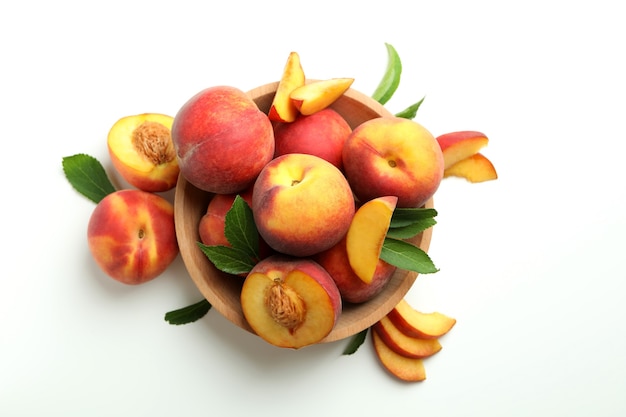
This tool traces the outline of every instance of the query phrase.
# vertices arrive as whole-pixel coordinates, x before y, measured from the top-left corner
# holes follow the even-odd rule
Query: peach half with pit
[[[254,183],[252,202],[252,209],[256,225],[260,235],[269,246],[278,252],[289,255],[302,257],[309,256],[327,249],[338,243],[347,232],[355,212],[355,203],[352,191],[342,172],[328,161],[313,155],[295,153],[283,155],[274,159],[265,166]]]
[[[274,138],[272,125],[266,114],[262,112],[248,95],[235,87],[227,86],[214,86],[203,90],[188,100],[177,113],[172,124],[172,138],[178,158],[181,173],[191,184],[204,191],[219,194],[236,193],[251,186],[261,170],[274,156]]]
[[[383,117],[368,120],[355,128],[344,144],[343,155],[344,171],[358,201],[366,201],[383,196],[394,195],[398,197],[397,207],[419,207],[432,197],[438,188],[443,177],[444,163],[442,151],[436,139],[426,128],[414,121],[398,117]]]
[[[281,123],[274,126],[275,146],[275,157],[291,153],[303,153],[317,156],[328,161],[340,169],[343,169],[342,154],[343,146],[352,129],[345,119],[336,111],[330,108],[326,108],[311,115],[300,115],[291,123]]]
[[[115,122],[109,131],[107,138],[107,147],[113,165],[119,174],[131,185],[141,190],[151,192],[162,192],[172,189],[176,184],[180,170],[171,136],[173,117],[167,115],[155,113],[145,113],[124,117]]]
[[[87,230],[88,245],[91,253],[98,266],[108,275],[114,279],[125,284],[136,285],[152,280],[164,272],[177,256],[179,252],[174,221],[174,207],[168,200],[156,194],[133,189],[115,191],[103,198],[97,205],[91,215]]]
[[[278,347],[298,349],[321,341],[332,331],[341,313],[342,307],[341,296],[334,282],[325,269],[311,259],[303,258],[294,258],[282,255],[273,255],[257,263],[245,279],[241,291],[241,305],[245,319],[256,334],[269,343]]]

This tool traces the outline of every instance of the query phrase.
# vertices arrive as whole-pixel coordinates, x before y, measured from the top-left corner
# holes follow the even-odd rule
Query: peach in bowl
[[[257,312],[254,301],[243,307],[241,301],[247,299],[247,291],[268,289],[268,293],[276,295],[276,303],[287,308],[288,313],[274,317],[274,322],[283,322],[286,329],[284,341],[277,332],[277,339],[267,341],[277,346],[299,348],[311,343],[306,340],[289,340],[289,336],[296,328],[327,329],[313,343],[326,343],[348,338],[372,326],[391,311],[405,296],[417,277],[417,273],[378,265],[371,265],[374,279],[383,270],[390,271],[388,279],[378,292],[372,296],[352,298],[341,295],[342,300],[337,301],[339,290],[350,291],[350,286],[329,287],[325,273],[329,268],[318,267],[334,259],[345,258],[335,247],[346,243],[345,236],[349,226],[343,219],[341,224],[346,224],[345,230],[336,236],[328,236],[325,248],[317,248],[314,255],[294,253],[293,258],[306,260],[307,265],[297,271],[291,271],[282,253],[256,268],[250,281],[246,283],[246,277],[229,275],[217,269],[197,245],[201,241],[199,224],[215,194],[190,183],[181,171],[175,193],[175,222],[181,257],[191,278],[201,293],[214,308],[218,312],[235,325],[245,330],[263,337],[259,326],[271,326],[272,321],[256,317]],[[383,117],[394,117],[383,106],[369,96],[351,88],[328,107],[344,117],[351,129],[355,129],[366,121]],[[310,300],[302,300],[274,284],[278,278],[272,279],[272,274],[284,276],[286,280],[303,282],[302,294],[308,292],[319,295],[316,300],[322,300],[329,305],[320,315],[311,314],[308,320],[302,311]],[[275,82],[260,86],[246,93],[261,111],[268,114],[279,83]],[[426,252],[429,248],[432,233],[431,227],[409,241]],[[391,203],[384,198],[373,208],[378,212],[393,211],[395,200]],[[337,167],[330,163],[319,169],[320,174],[335,178]],[[262,199],[253,194],[252,204],[263,205]],[[268,231],[262,240],[273,242]],[[431,197],[426,203],[425,207],[433,207],[433,201]],[[343,215],[351,218],[356,213],[348,211]],[[329,252],[325,261],[317,255]],[[259,232],[265,232],[266,227],[259,227]],[[247,189],[257,184],[246,184]],[[360,205],[355,202],[355,211]],[[355,290],[363,293],[362,287]],[[285,252],[291,248],[287,244]],[[302,275],[303,279],[295,279]]]

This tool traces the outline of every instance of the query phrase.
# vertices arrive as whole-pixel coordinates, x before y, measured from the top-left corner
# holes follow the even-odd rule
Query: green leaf
[[[342,354],[345,355],[351,355],[355,353],[364,342],[366,339],[367,334],[369,329],[366,329],[352,336],[348,344],[344,350]]]
[[[416,222],[422,221],[422,220],[436,217],[438,213],[434,208],[396,208],[393,213],[390,225],[390,228],[395,228],[407,226]]]
[[[237,248],[221,245],[206,245],[200,242],[196,242],[202,251],[215,266],[218,269],[227,273],[236,275],[248,273],[256,263],[255,258],[252,258],[247,252]]]
[[[63,169],[66,177],[75,190],[97,204],[105,197],[109,194],[115,192],[115,188],[109,179],[101,163],[94,157],[84,154],[78,154],[62,158]]]
[[[388,55],[388,60],[386,70],[379,84],[372,95],[375,100],[384,105],[393,95],[399,86],[402,70],[402,64],[399,56],[396,50],[392,45],[385,43]]]
[[[212,307],[210,303],[205,299],[188,306],[175,310],[166,313],[164,319],[172,325],[181,325],[194,322],[205,316]]]
[[[422,274],[434,273],[438,271],[427,253],[420,248],[406,241],[386,237],[384,241],[380,256],[381,259],[402,269],[413,271]]]
[[[403,110],[397,113],[396,114],[395,116],[411,120],[414,119],[419,108],[423,102],[425,97],[424,96],[421,100],[415,103]]]
[[[225,219],[225,236],[232,247],[247,254],[251,259],[259,259],[259,237],[251,208],[241,196],[237,195],[231,207],[227,213]]]
[[[437,223],[435,219],[431,218],[426,218],[414,222],[405,226],[397,227],[388,229],[387,237],[399,239],[406,239],[411,238],[417,235],[427,229],[433,226]]]

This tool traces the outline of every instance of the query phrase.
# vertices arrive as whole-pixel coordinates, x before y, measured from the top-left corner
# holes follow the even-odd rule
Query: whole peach
[[[342,157],[342,150],[345,141],[352,131],[351,127],[341,115],[331,108],[326,108],[308,116],[300,114],[293,123],[281,123],[275,126],[274,130],[275,142],[275,157],[290,153],[301,153],[314,155],[326,160],[341,170],[343,166]]]
[[[93,258],[101,269],[112,278],[126,284],[136,285],[152,280],[162,273],[174,260],[179,253],[174,222],[174,207],[169,201],[159,195],[139,190],[129,189],[114,192],[108,195],[98,203],[90,218],[87,231],[88,245]]]
[[[172,139],[177,153],[181,174],[192,184],[202,190],[219,194],[235,193],[251,186],[261,169],[274,157],[274,138],[272,124],[268,118],[244,92],[234,87],[226,86],[216,86],[205,89],[188,100],[176,114],[172,127]]]
[[[343,150],[343,161],[345,174],[358,200],[367,201],[377,197],[391,195],[398,196],[397,207],[419,207],[432,197],[438,188],[443,177],[444,161],[441,149],[436,139],[426,128],[414,121],[398,117],[382,117],[369,120],[356,127],[346,141]]]
[[[316,156],[304,154],[287,154],[276,158],[265,166],[254,183],[252,206],[255,221],[261,237],[275,250],[285,254],[297,256],[308,256],[332,247],[344,236],[348,229],[355,211],[354,197],[347,181],[339,169],[327,161]]]

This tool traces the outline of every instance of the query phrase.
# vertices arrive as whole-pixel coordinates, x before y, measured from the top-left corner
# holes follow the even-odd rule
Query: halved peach
[[[391,321],[388,316],[385,316],[373,325],[373,330],[378,334],[388,347],[400,355],[411,358],[425,358],[431,356],[440,351],[442,347],[437,339],[422,339],[410,337],[401,332]]]
[[[108,149],[113,165],[122,177],[131,185],[141,190],[151,192],[162,192],[172,189],[176,184],[180,170],[171,134],[173,117],[167,115],[152,113],[146,113],[121,118],[112,126],[108,134],[107,141]]]
[[[386,196],[376,198],[366,202],[358,208],[353,217],[346,236],[346,251],[350,265],[357,276],[366,283],[371,283],[377,269],[382,248],[398,198],[394,196]]]
[[[290,98],[290,93],[295,89],[305,84],[305,76],[298,53],[291,51],[285,66],[269,111],[268,116],[271,121],[282,122],[293,122],[298,115],[298,110]]]
[[[398,354],[390,348],[376,332],[371,332],[374,349],[379,360],[386,370],[394,376],[404,381],[411,382],[418,382],[426,379],[426,374],[423,360],[418,358],[411,358],[404,356]]]
[[[330,275],[317,263],[307,258],[298,258],[281,255],[273,255],[258,262],[245,279],[241,292],[241,306],[247,322],[257,335],[269,343],[279,347],[298,349],[319,342],[332,331],[341,313],[342,306],[340,293]]]
[[[472,183],[477,183],[497,179],[498,176],[494,166],[490,160],[481,153],[476,153],[456,163],[444,170],[444,178],[449,177],[458,177],[463,178]]]
[[[389,319],[398,330],[409,337],[427,339],[436,339],[446,334],[456,324],[456,319],[438,312],[424,313],[414,309],[404,298],[386,315]]]
[[[291,101],[301,114],[306,115],[310,115],[328,107],[346,92],[354,82],[354,78],[333,78],[331,79],[323,80],[307,83],[291,91],[290,96]]]
[[[480,132],[474,131],[458,131],[448,133],[441,135],[436,138],[442,150],[444,158],[444,170],[450,167],[458,162],[471,156],[477,153],[488,144],[488,139],[486,135]]]

